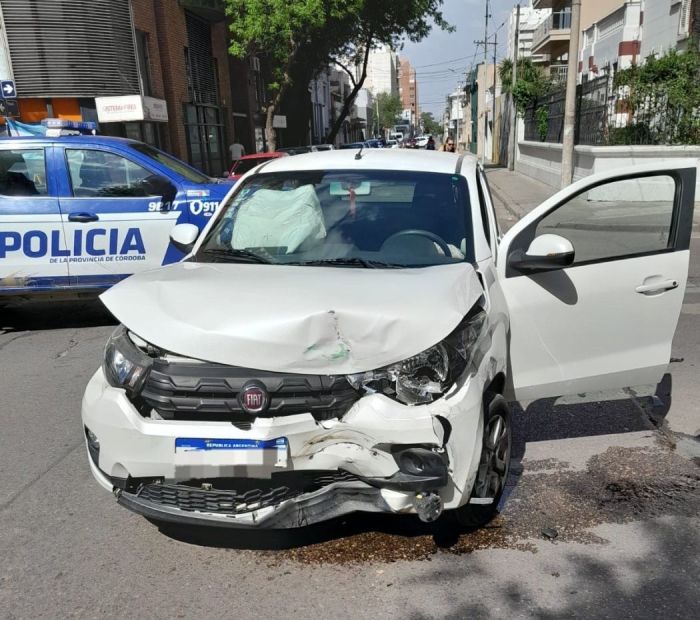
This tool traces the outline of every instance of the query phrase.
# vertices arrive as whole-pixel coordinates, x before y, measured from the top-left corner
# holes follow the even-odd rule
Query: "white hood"
[[[178,263],[167,267],[132,276],[103,294],[101,299],[113,315],[137,335],[157,346],[180,355],[228,365],[279,372],[331,374],[347,374],[375,369],[410,357],[439,342],[453,330],[483,293],[474,268],[465,263],[410,269],[378,269],[240,264]]]

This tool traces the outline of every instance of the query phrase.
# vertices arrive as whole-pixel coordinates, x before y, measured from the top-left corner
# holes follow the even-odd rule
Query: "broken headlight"
[[[124,326],[120,325],[111,336],[105,347],[105,355],[103,367],[108,382],[114,387],[124,388],[128,393],[138,393],[144,382],[153,363],[153,359],[131,340],[136,337],[131,335]],[[149,346],[139,339],[139,344],[143,343],[144,349]]]
[[[377,370],[348,375],[347,379],[354,388],[367,394],[381,393],[408,405],[426,404],[443,395],[463,374],[470,367],[475,371],[478,366],[479,352],[491,345],[487,342],[489,333],[488,316],[480,303],[467,316],[449,336],[439,343],[412,357]]]

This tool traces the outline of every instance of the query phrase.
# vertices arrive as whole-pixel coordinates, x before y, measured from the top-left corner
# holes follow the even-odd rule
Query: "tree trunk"
[[[363,85],[367,75],[367,69],[373,36],[371,32],[367,38],[363,63],[363,69],[359,80],[355,82],[352,90],[349,96],[344,100],[343,107],[330,132],[327,141],[328,143],[333,144],[342,126],[359,91]]]
[[[270,104],[267,108],[266,113],[266,119],[265,134],[267,150],[269,152],[275,151],[277,147],[277,137],[275,128],[273,126],[273,120],[275,109],[274,105]]]

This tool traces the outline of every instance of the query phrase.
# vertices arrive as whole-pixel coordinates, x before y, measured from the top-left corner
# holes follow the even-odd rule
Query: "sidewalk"
[[[486,170],[486,175],[493,199],[498,219],[503,231],[507,230],[524,215],[533,209],[554,194],[556,190],[545,184],[517,172],[511,172],[503,168],[492,168]]]

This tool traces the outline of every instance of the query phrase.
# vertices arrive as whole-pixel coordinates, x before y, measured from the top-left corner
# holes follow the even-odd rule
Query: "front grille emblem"
[[[251,381],[244,385],[238,396],[238,401],[243,411],[249,414],[258,414],[266,411],[269,405],[269,396],[264,384],[258,381]]]

